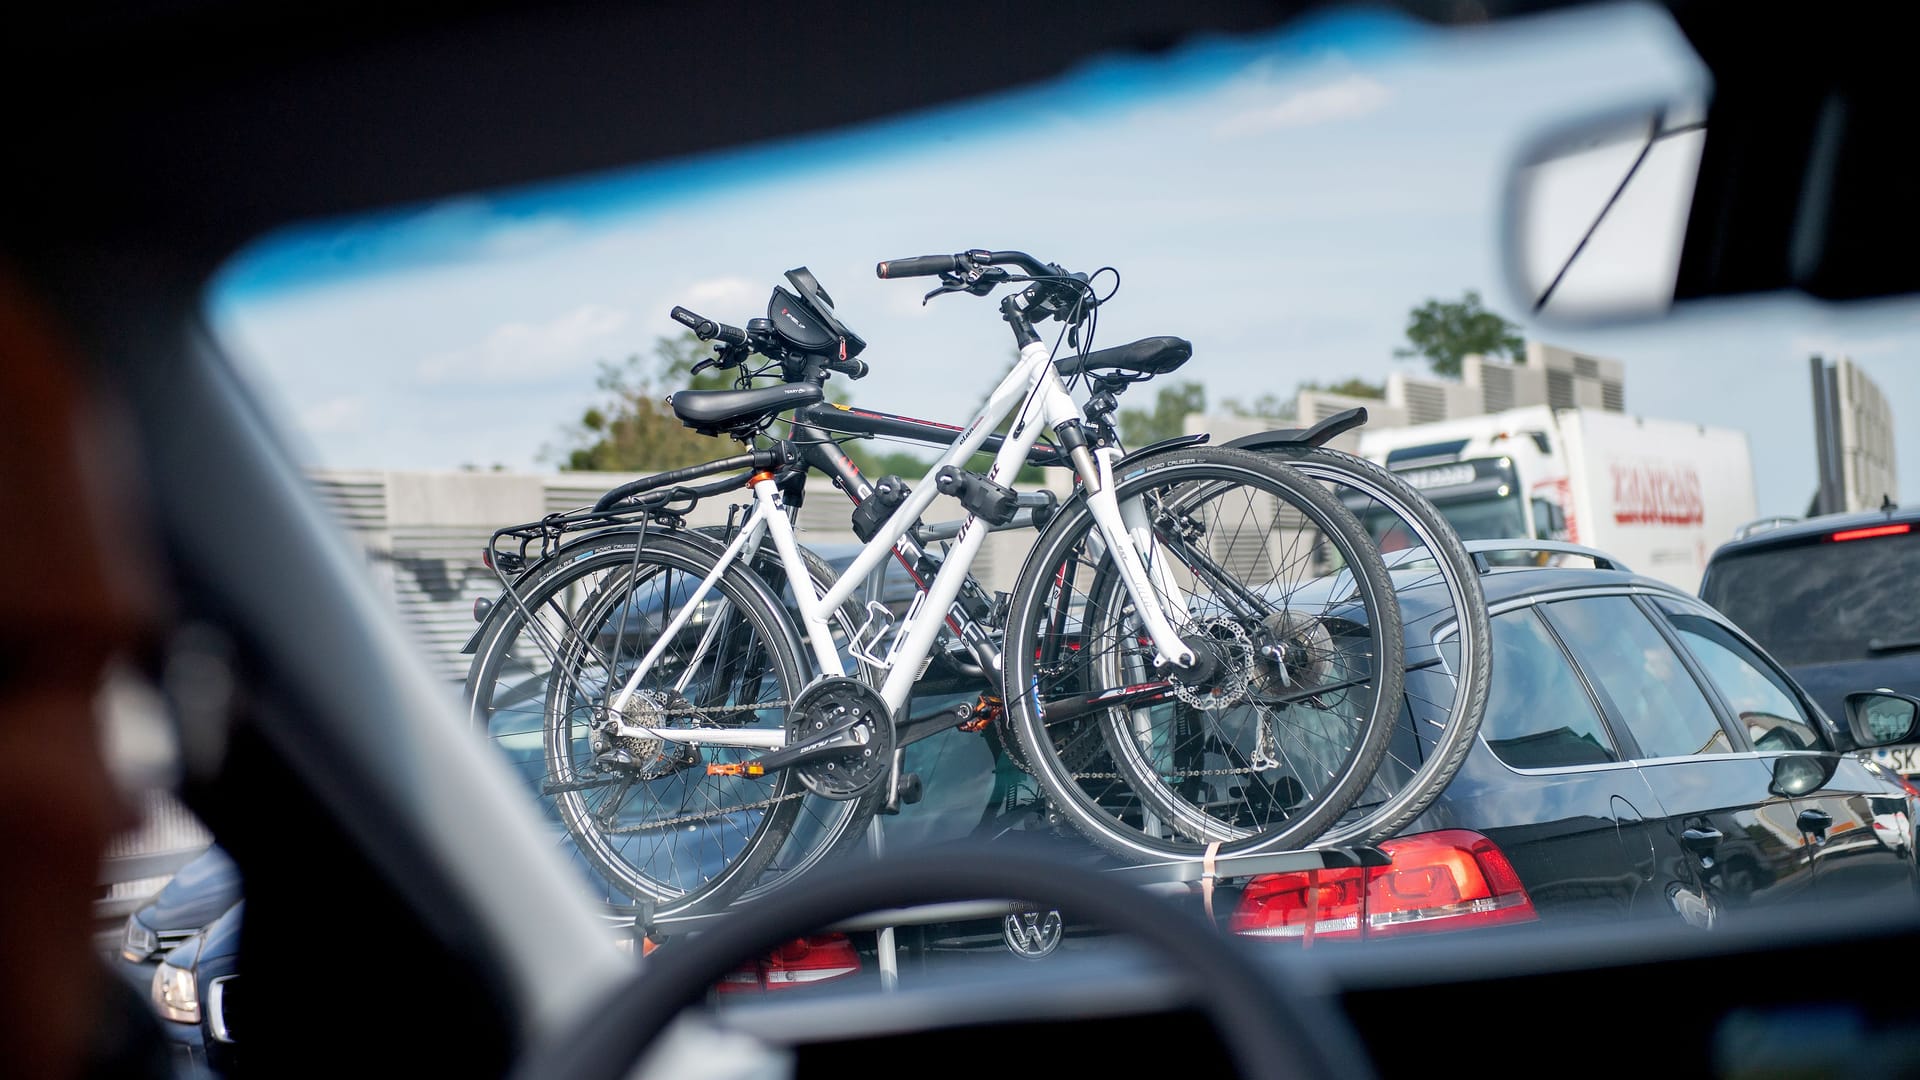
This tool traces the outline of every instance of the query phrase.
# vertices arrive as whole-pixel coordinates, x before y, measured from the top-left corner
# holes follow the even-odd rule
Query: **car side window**
[[[1704,693],[1667,641],[1642,610],[1627,596],[1604,596],[1561,601],[1546,605],[1548,617],[1593,685],[1610,702],[1645,758],[1731,753],[1735,748]]]
[[[1787,683],[1768,663],[1721,625],[1708,618],[1662,604],[1684,644],[1737,715],[1757,750],[1821,750],[1827,748],[1814,722]]]
[[[1490,748],[1508,765],[1518,768],[1544,768],[1617,761],[1621,759],[1595,705],[1555,638],[1530,608],[1500,614],[1492,620],[1493,675],[1482,731]]]

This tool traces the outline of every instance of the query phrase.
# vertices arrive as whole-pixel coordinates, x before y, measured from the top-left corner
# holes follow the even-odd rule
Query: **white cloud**
[[[741,277],[724,277],[697,282],[687,287],[684,293],[687,304],[705,304],[730,307],[744,306],[764,289]]]
[[[1355,72],[1326,84],[1295,91],[1277,101],[1243,109],[1225,118],[1215,126],[1215,135],[1225,138],[1238,138],[1279,129],[1306,126],[1365,115],[1384,107],[1392,98],[1392,93],[1383,83]]]
[[[476,345],[431,355],[417,366],[418,380],[430,384],[457,381],[499,383],[534,381],[558,371],[581,366],[604,352],[614,336],[628,325],[631,316],[626,311],[591,303],[577,307],[545,323],[512,322],[498,326]]]
[[[363,427],[367,409],[366,398],[355,395],[328,399],[301,409],[298,415],[298,426],[305,431],[317,434],[331,434],[355,431]]]

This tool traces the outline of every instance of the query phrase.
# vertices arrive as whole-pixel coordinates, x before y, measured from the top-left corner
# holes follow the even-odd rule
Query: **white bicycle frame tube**
[[[785,744],[781,732],[743,729],[652,728],[626,724],[617,719],[641,681],[724,572],[750,546],[766,536],[779,554],[821,671],[837,676],[845,672],[826,625],[829,614],[850,599],[914,526],[939,492],[934,480],[942,468],[967,462],[1004,417],[1018,409],[1017,417],[985,477],[994,482],[1017,471],[1041,430],[1083,416],[1064,387],[1046,345],[1036,342],[1021,348],[1019,360],[993,391],[984,407],[823,596],[815,596],[800,556],[791,523],[779,503],[777,486],[769,477],[754,484],[755,510],[688,602],[677,613],[611,703],[619,734],[707,744],[773,748]],[[1142,560],[1141,544],[1152,550],[1152,533],[1142,505],[1119,506],[1111,467],[1120,452],[1106,448],[1094,454],[1098,476],[1088,485],[1087,503],[1145,630],[1157,644],[1161,658],[1190,664],[1193,652],[1181,643],[1179,628],[1191,623],[1183,602],[1169,609],[1161,599],[1177,595],[1163,559]],[[921,603],[897,627],[888,655],[894,659],[879,690],[895,713],[905,704],[989,529],[970,513],[961,525]],[[690,665],[697,663],[707,644],[704,640]]]

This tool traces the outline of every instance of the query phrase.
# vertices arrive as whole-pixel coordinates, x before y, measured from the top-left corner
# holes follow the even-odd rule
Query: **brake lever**
[[[968,283],[950,272],[944,272],[940,275],[941,285],[925,294],[922,302],[924,306],[934,298],[954,292],[965,291],[969,289]]]

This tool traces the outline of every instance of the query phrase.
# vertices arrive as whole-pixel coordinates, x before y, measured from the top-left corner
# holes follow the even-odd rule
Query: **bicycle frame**
[[[610,703],[617,733],[645,738],[771,749],[786,745],[783,732],[729,728],[656,728],[626,723],[620,716],[642,680],[730,566],[770,537],[793,589],[796,602],[820,671],[827,677],[845,674],[826,621],[901,546],[938,493],[934,479],[942,468],[966,463],[1010,413],[1017,416],[985,476],[991,481],[1017,472],[1041,430],[1082,419],[1081,411],[1068,394],[1045,345],[1036,341],[1022,347],[1019,360],[991,393],[985,405],[824,595],[798,585],[810,581],[772,473],[753,476],[754,510],[709,573],[671,621]],[[1179,633],[1191,623],[1184,605],[1163,606],[1159,597],[1180,595],[1163,560],[1145,560],[1140,553],[1154,549],[1151,525],[1141,504],[1121,507],[1114,493],[1113,463],[1121,454],[1115,447],[1075,453],[1087,504],[1145,629],[1157,646],[1157,661],[1189,666],[1195,657]],[[942,564],[896,628],[883,659],[887,672],[879,692],[896,718],[930,660],[934,642],[952,610],[989,527],[974,513],[961,522]],[[688,669],[696,668],[714,632],[710,627]]]

